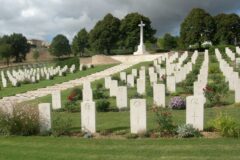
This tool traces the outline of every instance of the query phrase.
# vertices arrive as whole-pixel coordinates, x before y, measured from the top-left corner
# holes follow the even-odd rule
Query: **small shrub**
[[[67,72],[62,72],[62,76],[65,77],[67,74]]]
[[[173,97],[170,101],[170,105],[169,106],[173,109],[177,109],[178,110],[187,108],[186,107],[186,101],[181,97]]]
[[[97,101],[96,106],[98,112],[108,112],[110,108],[110,102],[105,99]]]
[[[136,93],[131,97],[134,99],[140,99],[144,97],[143,95]]]
[[[178,137],[183,138],[198,137],[202,136],[201,135],[199,131],[194,128],[193,127],[191,124],[186,124],[178,126],[177,133],[178,133]]]
[[[82,98],[82,89],[80,88],[73,88],[70,93],[68,97],[68,101],[75,101],[83,99]]]
[[[100,135],[105,136],[109,135],[113,132],[111,131],[113,130],[108,129],[100,131]]]
[[[127,130],[119,130],[114,133],[117,135],[125,135],[127,132]]]
[[[204,89],[204,94],[208,101],[208,105],[209,107],[213,107],[217,105],[222,105],[224,102],[223,101],[225,97],[227,92],[228,92],[228,85],[223,81],[218,80],[214,80],[213,82],[208,83],[208,84]]]
[[[119,75],[118,75],[114,75],[112,78],[112,80],[122,81],[121,80]]]
[[[82,66],[82,71],[83,71],[87,70],[87,66],[85,65]]]
[[[211,74],[218,73],[219,69],[219,67],[218,63],[212,63],[209,67],[209,73]]]
[[[53,127],[52,132],[53,136],[60,137],[58,136],[65,135],[70,135],[70,131],[72,126],[72,119],[70,118],[64,118],[66,117],[61,115],[57,114],[59,115],[55,115],[53,121]]]
[[[87,132],[83,134],[85,135],[83,137],[87,139],[93,138],[93,134],[91,132]]]
[[[105,88],[103,86],[103,83],[97,83],[96,88],[97,90]]]
[[[59,58],[56,62],[56,66],[64,67],[66,65],[70,68],[74,63],[76,67],[79,66],[80,66],[79,59],[78,57],[72,57],[74,58],[60,59],[59,61]]]
[[[35,135],[39,134],[39,118],[38,111],[35,107],[27,105],[22,105],[24,106],[15,106],[14,105],[12,114],[7,113],[3,111],[0,111],[0,134],[7,135],[19,135],[26,136]]]
[[[75,101],[69,101],[65,103],[64,107],[64,111],[70,112],[74,113],[72,112],[80,112],[80,108],[77,102]]]
[[[125,86],[126,82],[121,80],[118,82],[119,87],[120,86]]]
[[[11,134],[10,130],[11,128],[11,124],[10,120],[11,122],[10,116],[11,118],[10,114],[3,112],[5,111],[0,110],[0,134],[3,135],[9,135]]]
[[[236,123],[236,120],[231,117],[227,115],[223,115],[225,114],[220,113],[213,122],[213,125],[216,130],[219,131],[222,136],[227,137],[239,137],[240,135],[240,128],[239,124]]]
[[[136,134],[128,133],[128,135],[127,133],[125,137],[128,139],[137,139],[138,138],[138,134]]]
[[[148,132],[144,132],[146,131],[138,133],[138,137],[141,138],[146,138],[150,137],[150,133]]]
[[[94,99],[104,99],[108,98],[108,96],[104,91],[103,89],[96,89],[95,91],[94,89],[93,95]]]
[[[157,109],[159,108],[154,108],[155,113],[156,117],[156,122],[158,126],[157,129],[161,134],[162,135],[164,136],[173,135],[175,134],[175,129],[176,129],[174,125],[172,120],[172,116],[171,112],[166,109],[161,109],[163,108]]]
[[[153,87],[147,87],[146,91],[148,96],[152,97],[153,95]]]

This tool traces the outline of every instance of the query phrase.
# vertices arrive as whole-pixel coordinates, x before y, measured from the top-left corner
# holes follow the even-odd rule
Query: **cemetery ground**
[[[234,92],[223,89],[224,95],[220,97],[221,103],[212,104],[208,102],[205,104],[209,107],[204,108],[204,129],[203,136],[198,138],[180,139],[176,137],[167,135],[162,137],[153,133],[158,128],[156,112],[153,108],[153,102],[152,89],[148,77],[146,81],[146,93],[143,97],[136,94],[136,86],[132,88],[128,88],[128,100],[134,98],[146,98],[147,102],[147,134],[138,135],[130,134],[130,114],[128,110],[119,112],[117,110],[115,97],[109,97],[107,90],[103,89],[103,95],[107,95],[106,101],[110,102],[110,106],[106,112],[96,112],[96,125],[97,133],[93,138],[85,139],[81,131],[80,100],[75,104],[75,108],[70,110],[64,107],[68,101],[69,94],[71,96],[72,88],[61,92],[61,97],[63,109],[52,112],[53,119],[63,118],[62,122],[70,120],[71,126],[68,134],[59,137],[49,136],[36,136],[22,137],[16,136],[4,137],[0,137],[0,159],[115,159],[138,159],[142,160],[149,159],[224,159],[239,159],[240,141],[234,138],[224,138],[217,132],[213,132],[212,127],[213,120],[222,113],[229,115],[240,125],[240,104],[234,104]],[[166,93],[166,106],[170,103],[171,97],[180,96],[184,98],[192,94],[193,90],[193,82],[197,79],[197,75],[204,58],[203,54],[199,54],[197,62],[193,67],[194,74],[190,74],[183,82],[176,84],[176,93]],[[220,83],[223,77],[221,76],[216,78],[215,75],[220,73],[219,66],[214,54],[209,54],[209,73],[208,81],[218,83]],[[186,116],[186,110],[167,110],[166,111],[171,113],[175,125],[185,124]],[[35,107],[40,103],[51,103],[51,96],[50,95],[28,102]],[[93,94],[98,92],[104,85],[104,79],[94,81],[91,85],[93,90]],[[152,66],[152,62],[145,62],[136,65],[126,70],[127,73],[131,73],[133,69],[140,69],[142,65],[147,68]],[[94,102],[102,101],[103,97],[94,95]],[[119,73],[112,76],[113,79],[119,79]],[[184,63],[187,63],[191,59],[187,58]],[[227,57],[222,56],[228,61]],[[53,128],[56,127],[53,122]]]
[[[99,133],[103,135],[107,135],[112,133],[121,135],[130,132],[130,113],[127,111],[118,112],[116,105],[116,97],[108,97],[107,99],[110,103],[109,112],[97,112],[96,116],[97,118],[97,122],[96,126]],[[213,119],[217,117],[221,113],[225,113],[230,115],[234,118],[240,123],[239,117],[240,115],[239,109],[240,105],[234,104],[234,96],[232,91],[228,91],[225,96],[223,100],[226,105],[222,107],[217,106],[209,108],[205,108],[204,119],[205,125],[205,129],[211,129],[211,123]],[[146,84],[146,90],[147,94],[142,98],[146,98],[147,102],[147,127],[149,131],[153,130],[157,127],[156,120],[156,114],[152,108],[153,104],[152,88],[149,81],[147,79]],[[81,130],[80,122],[81,118],[79,113],[80,109],[80,101],[78,101],[75,108],[72,112],[67,110],[63,111],[61,110],[53,112],[53,117],[63,117],[67,119],[70,118],[73,124],[72,129],[73,132]],[[166,106],[170,103],[171,98],[176,96],[180,96],[184,98],[189,95],[190,95],[189,90],[193,90],[193,88],[184,87],[179,84],[176,88],[177,92],[172,94],[167,93],[166,100]],[[184,124],[186,119],[186,110],[171,110],[173,120],[176,125]],[[51,103],[51,95],[42,97],[35,100],[28,102],[36,107],[40,103]],[[68,97],[73,89],[69,89],[61,92],[61,98],[62,106],[65,106],[68,101]],[[143,66],[148,67],[152,65],[152,62],[144,62],[133,66],[125,70],[126,73],[131,73],[132,69],[139,69]],[[136,85],[132,88],[128,88],[128,100],[132,98],[137,98],[136,92]],[[97,87],[100,83],[104,87],[104,78],[96,81],[92,82],[93,93],[98,91]],[[202,61],[204,55],[200,55],[197,60],[199,64],[195,64],[195,68],[198,68]],[[112,75],[113,79],[119,79],[119,73]],[[102,100],[102,98],[93,99],[97,102]],[[104,90],[104,94],[109,94],[108,90]],[[79,88],[83,88],[80,85]],[[191,77],[189,76],[187,79]]]
[[[239,159],[239,153],[240,147],[239,140],[228,138],[206,139],[201,138],[195,139],[196,138],[186,139],[169,139],[165,138],[157,139],[140,139],[136,140],[122,139],[87,139],[63,137],[59,138],[51,137],[36,137],[0,137],[0,159],[23,160],[43,159],[48,160],[57,159],[62,160],[73,159],[96,160],[102,159],[103,160],[107,159],[112,160],[137,160],[135,159],[144,160],[149,160],[163,159],[174,160],[178,159],[183,160],[183,159],[206,160],[224,160],[228,159],[235,160]]]
[[[78,70],[74,73],[70,73],[65,76],[62,77],[58,76],[53,78],[55,79],[51,80],[42,80],[37,83],[29,84],[23,84],[19,87],[14,87],[10,86],[6,88],[1,87],[0,94],[0,98],[14,95],[19,93],[23,93],[28,91],[30,90],[34,90],[45,87],[50,86],[61,83],[76,79],[87,76],[91,74],[99,72],[111,67],[115,66],[111,64],[106,64],[108,65],[99,65],[89,69],[81,71]]]

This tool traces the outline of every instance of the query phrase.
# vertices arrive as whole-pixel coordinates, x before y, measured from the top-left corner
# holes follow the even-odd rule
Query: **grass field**
[[[43,80],[38,83],[30,84],[24,84],[19,87],[12,87],[2,88],[0,92],[0,98],[14,95],[19,93],[23,93],[31,90],[35,90],[39,88],[43,88],[45,87],[54,85],[60,83],[79,78],[84,77],[91,74],[101,71],[102,71],[115,65],[100,65],[93,68],[88,69],[84,71],[78,71],[72,74],[67,74],[67,76],[63,77],[54,77],[54,79],[52,80]]]
[[[149,138],[127,139],[122,136],[98,137],[91,139],[85,139],[81,137],[68,137],[64,136],[56,138],[51,136],[41,137],[36,136],[24,137],[13,136],[11,137],[0,137],[0,160],[10,159],[13,160],[28,160],[40,159],[47,160],[58,159],[63,160],[67,159],[100,160],[157,160],[161,159],[174,160],[178,159],[183,160],[228,160],[226,159],[236,160],[240,159],[240,139],[226,138],[192,138],[188,139],[168,138]],[[97,112],[96,117],[96,125],[98,133],[109,131],[113,133],[120,131],[130,132],[130,115],[128,110],[124,112]],[[219,107],[207,108],[204,111],[205,130],[212,126],[211,121],[220,113],[231,115],[240,125],[240,105],[233,105],[233,93],[228,91],[226,98],[230,105],[223,106]],[[72,119],[72,132],[80,132],[81,128],[81,119],[79,111],[75,113],[63,112],[53,112],[53,118],[58,116]],[[155,113],[151,110],[152,102],[152,96],[147,94],[143,97],[147,99],[148,112],[147,110],[147,130],[150,131],[157,128],[157,124],[155,120]],[[173,119],[174,125],[185,124],[186,114],[186,110],[172,110]],[[185,89],[180,86],[177,86],[177,90],[182,91],[173,95],[167,94],[166,100],[168,104],[171,97],[175,95],[187,96],[184,92]],[[51,96],[46,96],[30,102],[36,105],[39,103],[46,102],[51,103]],[[62,101],[63,107],[71,90],[71,89],[62,92]],[[128,99],[134,97],[137,88],[128,89]],[[129,74],[132,68],[140,68],[142,65],[147,66],[151,63],[144,63],[138,64],[126,70]],[[111,102],[111,108],[116,108],[116,104],[115,98],[111,98],[107,99]],[[103,80],[99,80],[92,83],[92,88],[96,89],[97,83],[103,83]],[[149,82],[147,82],[147,90],[149,90],[150,86]]]
[[[149,139],[127,140],[117,139],[119,140],[105,139],[87,139],[63,137],[59,138],[49,137],[0,137],[0,160],[54,160],[62,160],[157,160],[161,159],[174,160],[240,160],[240,140],[234,139],[227,139],[223,138],[217,139]]]
[[[130,129],[130,117],[129,110],[125,112],[97,112],[97,131],[100,132],[107,130],[113,132],[121,130],[126,130],[128,133]],[[234,118],[240,123],[240,119],[237,117],[240,117],[240,110],[239,112],[240,107],[237,107],[233,105],[229,105],[222,107],[206,108],[204,113],[205,117],[205,129],[209,128],[212,125],[211,122],[218,114],[223,113],[231,115]],[[157,126],[155,119],[155,113],[151,109],[153,104],[153,100],[152,96],[147,94],[143,97],[147,99],[148,112],[147,110],[147,126],[148,130],[154,130]],[[81,131],[80,120],[81,120],[79,112],[75,113],[63,112],[53,112],[53,116],[61,115],[61,117],[69,117],[72,121],[74,131]],[[186,110],[172,110],[173,118],[175,124],[177,125],[185,123],[186,115]],[[30,102],[36,105],[40,103],[51,103],[51,95],[39,98]],[[62,107],[64,107],[64,104],[68,101],[67,98],[70,93],[71,89],[62,91],[61,96],[62,103]],[[126,70],[127,74],[131,72],[132,68],[139,68],[142,66],[148,67],[152,62],[145,62],[136,65]],[[136,93],[136,87],[132,88],[128,88],[128,100],[134,97]],[[166,97],[166,104],[169,104],[170,99],[175,95],[179,95],[185,98],[187,95],[183,93],[177,93],[173,95],[169,94]],[[111,104],[111,109],[116,109],[116,98],[114,97],[108,99]],[[229,92],[227,97],[227,101],[231,104],[234,102],[233,97],[233,93]],[[103,79],[91,83],[93,90],[96,89],[96,85],[99,83],[104,83]],[[147,91],[151,88],[149,80],[147,82]],[[177,85],[177,90],[185,91],[184,89]],[[78,103],[80,109],[80,100]],[[106,93],[110,92],[106,90]],[[95,101],[99,101],[96,98]]]

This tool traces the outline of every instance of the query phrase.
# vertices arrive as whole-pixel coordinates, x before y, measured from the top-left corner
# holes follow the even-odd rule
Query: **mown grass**
[[[130,117],[129,110],[125,112],[97,112],[97,131],[100,132],[106,130],[116,131],[119,130],[124,130],[129,131],[130,127]],[[221,112],[228,114],[232,116],[238,120],[240,115],[239,108],[230,105],[225,107],[205,108],[205,129],[211,127],[211,121]],[[147,111],[147,126],[148,130],[154,130],[157,126],[155,120],[155,113],[151,109],[153,105],[153,100],[152,95],[147,94],[143,97],[147,100],[148,113]],[[61,117],[68,117],[73,119],[73,129],[71,130],[77,131],[81,131],[80,123],[81,119],[79,113],[58,112],[54,112],[53,116],[61,114]],[[185,123],[186,115],[186,110],[172,110],[173,118],[175,124],[177,125]],[[32,103],[36,106],[40,103],[51,103],[51,96],[49,95],[35,100],[28,103]],[[176,95],[184,97],[188,96],[184,93],[180,92],[173,94],[167,94],[166,99],[166,106],[170,103],[171,98]],[[61,95],[62,101],[62,107],[64,107],[64,104],[68,101],[67,98],[70,93],[72,89],[68,89],[70,90],[63,91]],[[133,68],[138,68],[138,69],[142,66],[148,67],[152,62],[146,62],[135,65],[131,68],[124,70],[129,74]],[[133,88],[128,88],[128,101],[136,95],[136,86]],[[111,109],[116,109],[116,97],[112,98],[107,98],[110,103]],[[102,79],[92,83],[92,88],[95,89],[98,83],[104,83],[104,79]],[[234,102],[233,99],[232,94],[226,97],[228,97],[227,101],[230,103]],[[150,89],[151,88],[149,80],[147,80],[146,90],[152,92]],[[203,54],[199,56],[202,56],[196,61],[202,61]],[[120,75],[117,72],[113,77]],[[182,89],[178,85],[177,89]],[[108,89],[104,92],[109,93]],[[80,100],[78,103],[80,109]],[[95,99],[94,101],[99,101]],[[146,74],[147,76],[147,71]],[[148,79],[150,78],[145,78]],[[240,119],[239,122],[240,124]]]
[[[87,140],[89,139],[62,137],[60,138],[48,137],[0,137],[0,159],[5,160],[32,160],[36,159],[41,160],[74,160],[78,159],[85,160],[134,160],[156,160],[161,159],[174,160],[178,159],[183,160],[224,160],[228,159],[235,160],[240,159],[240,140],[223,138],[219,139],[141,139],[137,140],[109,139],[95,139]]]
[[[88,69],[84,71],[78,71],[72,74],[67,74],[67,76],[63,77],[54,77],[54,79],[52,80],[43,80],[38,83],[30,84],[24,84],[19,87],[13,87],[1,88],[0,93],[0,98],[14,95],[19,93],[23,93],[31,90],[35,90],[39,88],[43,88],[45,87],[54,85],[60,83],[79,78],[84,77],[91,74],[101,71],[102,71],[115,65],[112,64],[110,65],[102,65],[96,66],[93,68]]]
[[[46,160],[58,159],[63,160],[68,159],[101,160],[123,160],[154,160],[163,159],[174,160],[178,159],[195,160],[211,160],[240,159],[240,139],[222,138],[209,139],[205,138],[188,139],[166,138],[150,139],[152,138],[134,139],[135,140],[114,137],[112,138],[104,138],[100,139],[96,138],[92,139],[87,139],[76,137],[33,137],[0,137],[0,159],[23,160],[41,159]],[[128,132],[130,128],[130,115],[128,111],[124,112],[98,112],[96,116],[97,121],[97,132],[108,130],[113,132],[121,130],[125,130]],[[206,108],[204,112],[205,124],[206,129],[211,126],[211,121],[221,112],[230,115],[240,123],[240,105],[228,105],[230,106]],[[65,118],[72,118],[72,131],[80,131],[81,129],[80,123],[81,119],[79,112],[75,113],[61,112],[53,112],[53,116],[60,115]],[[155,113],[151,110],[152,102],[152,96],[146,94],[148,108],[147,115],[147,131],[155,129],[157,125],[155,121]],[[185,123],[186,115],[186,110],[172,110],[173,120],[176,125]],[[51,96],[46,96],[30,102],[36,104],[44,102],[51,102]],[[71,90],[62,91],[62,100],[63,106],[66,101]],[[129,73],[132,68],[138,68],[143,65],[147,66],[151,63],[142,63],[125,70]],[[133,97],[136,92],[136,88],[128,89],[129,97]],[[115,98],[110,98],[111,107],[115,109]],[[97,83],[103,83],[103,79],[92,83],[92,88],[96,87]],[[173,95],[167,94],[167,104]],[[232,96],[228,95],[229,101],[232,101]],[[150,86],[148,81],[147,90]],[[182,96],[187,96],[185,95],[179,94]]]

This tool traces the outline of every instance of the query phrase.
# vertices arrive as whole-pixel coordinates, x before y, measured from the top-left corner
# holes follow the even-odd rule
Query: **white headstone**
[[[38,105],[39,115],[40,131],[41,133],[45,133],[51,130],[51,110],[50,103],[42,103]]]
[[[176,85],[175,76],[167,76],[167,88],[170,93],[172,93],[176,92]]]
[[[139,76],[138,75],[138,70],[136,69],[132,69],[132,75],[135,77]]]
[[[92,102],[88,101],[86,102],[82,102],[81,105],[81,125],[82,131],[86,132],[95,133],[96,131],[96,113],[95,102]]]
[[[240,68],[240,58],[236,58],[236,67],[239,68]]]
[[[151,74],[150,75],[150,82],[152,86],[154,83],[157,83],[158,77],[157,73],[153,73]]]
[[[139,77],[140,79],[144,79],[145,81],[146,77],[146,73],[145,70],[141,69],[139,72]]]
[[[235,90],[235,103],[240,103],[240,79],[239,79],[236,86],[234,87],[236,87]]]
[[[126,83],[126,72],[120,72],[120,77],[121,81],[125,81]]]
[[[154,84],[153,87],[153,96],[154,104],[159,107],[165,107],[165,85],[163,84]]]
[[[119,109],[126,108],[128,106],[127,101],[128,103],[127,98],[127,87],[125,86],[120,86],[119,88],[118,86],[117,97],[116,95],[117,108]]]
[[[204,90],[203,92],[204,87],[203,84],[198,81],[196,81],[195,83],[194,81],[193,89],[194,87],[193,91],[194,89],[194,94],[195,96],[200,95],[204,95]]]
[[[111,79],[111,77],[109,76],[107,77],[105,77],[105,87],[106,89],[110,89]]]
[[[204,126],[204,107],[205,101],[206,101],[204,96],[190,96],[186,98],[186,123],[188,124],[192,124],[194,128],[199,130],[203,130]]]
[[[111,80],[110,87],[110,97],[113,97],[117,95],[118,85],[118,81],[116,80]]]
[[[127,75],[127,85],[130,87],[134,87],[134,77],[131,73],[130,75]]]
[[[61,107],[61,91],[59,90],[55,90],[57,91],[53,91],[52,94],[52,109],[56,110],[54,109],[60,109]]]
[[[92,89],[90,88],[83,88],[82,93],[83,98],[82,96],[83,99],[81,100],[86,101],[92,101],[93,100],[93,96]]]
[[[146,100],[144,99],[133,99],[131,100],[130,101],[130,119],[131,133],[137,134],[138,133],[146,132]]]
[[[139,78],[138,80],[137,78],[137,93],[140,95],[144,95],[146,91],[146,86],[145,82],[146,84],[145,79],[143,79]]]

